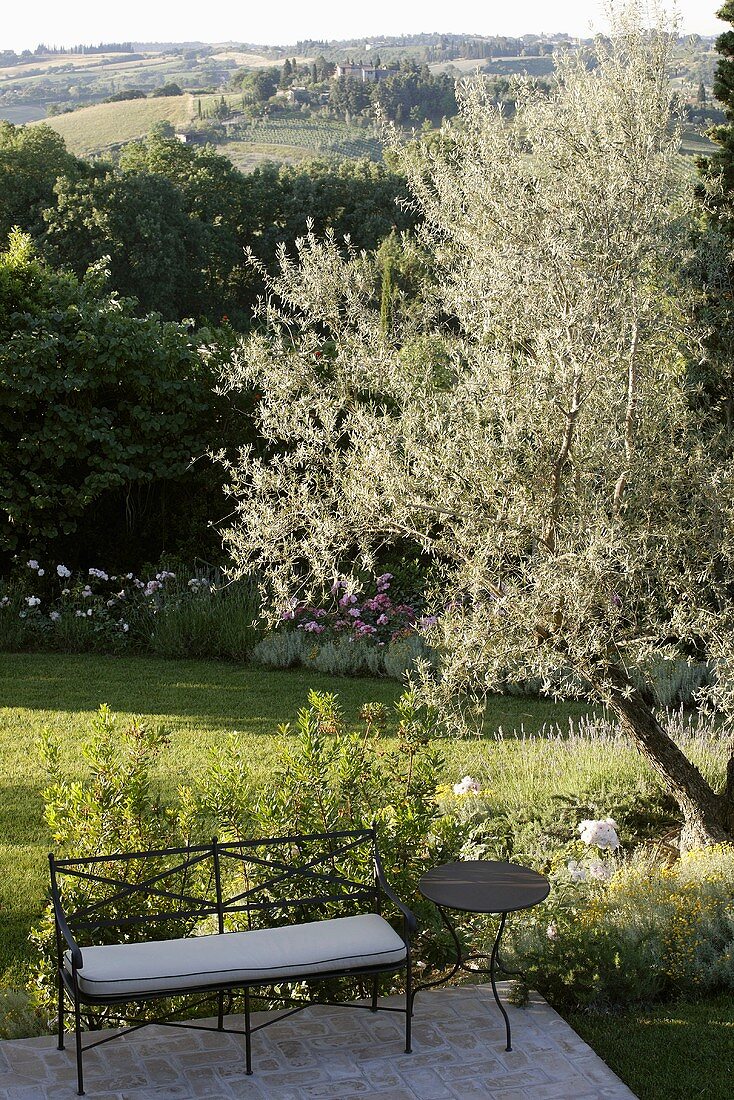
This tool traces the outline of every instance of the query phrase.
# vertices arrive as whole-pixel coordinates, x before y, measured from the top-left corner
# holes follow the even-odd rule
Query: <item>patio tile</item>
[[[254,1076],[244,1074],[244,1034],[171,1030],[157,1024],[85,1054],[85,1087],[90,1100],[358,1100],[370,1096],[385,1100],[634,1100],[633,1094],[536,993],[525,1010],[508,1005],[513,1031],[513,1052],[506,1052],[504,1024],[488,986],[476,985],[435,990],[418,995],[413,1023],[414,1054],[404,1054],[404,1018],[394,1013],[373,1014],[335,1006],[316,1006],[252,1036]],[[66,1051],[58,1052],[53,1035],[34,1039],[0,1042],[0,1100],[71,1100],[77,1094],[73,1043],[68,1035]],[[254,1025],[277,1016],[277,1012],[252,1014]],[[228,1018],[225,1025],[243,1031],[242,1015]],[[402,997],[389,997],[380,1004],[402,1007]]]

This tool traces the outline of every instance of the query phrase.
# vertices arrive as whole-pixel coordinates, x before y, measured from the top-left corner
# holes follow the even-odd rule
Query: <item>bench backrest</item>
[[[255,839],[221,843],[215,838],[210,844],[151,851],[57,860],[50,856],[52,895],[79,944],[118,938],[116,932],[130,930],[136,939],[172,938],[185,935],[206,921],[212,931],[300,922],[335,913],[379,908],[380,896],[375,879],[376,832],[374,828]]]

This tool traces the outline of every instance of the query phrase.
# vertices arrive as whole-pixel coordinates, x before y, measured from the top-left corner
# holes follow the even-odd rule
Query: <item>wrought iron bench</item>
[[[357,975],[366,980],[370,1003],[350,1006],[378,1010],[378,976],[406,970],[405,1008],[380,1008],[405,1014],[405,1050],[410,1053],[412,990],[410,939],[416,920],[386,881],[374,827],[368,829],[223,843],[213,840],[211,844],[77,859],[49,859],[57,954],[59,1049],[64,1049],[66,1001],[74,1018],[78,1091],[83,1096],[83,1051],[152,1023],[234,1032],[224,1026],[225,1000],[231,1010],[233,992],[243,991],[246,1073],[252,1074],[251,1036],[254,1032],[312,1004],[334,1004],[313,994],[312,983]],[[114,1013],[129,1026],[98,1041],[82,1044],[83,1005],[92,1016],[99,1006],[140,1006],[149,1000],[177,998],[184,994],[203,994],[190,1009],[215,998],[218,1007],[217,1028],[191,1021],[174,1023],[175,1005],[156,1018],[143,1018],[130,1011]],[[251,1027],[251,989],[293,982],[308,983],[310,996],[266,1023]],[[381,914],[385,898],[402,916],[402,934],[397,933]],[[289,1002],[289,998],[271,994],[269,998]]]

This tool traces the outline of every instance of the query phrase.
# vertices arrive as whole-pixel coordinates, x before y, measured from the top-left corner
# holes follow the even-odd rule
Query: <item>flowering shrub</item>
[[[469,775],[465,775],[460,782],[453,785],[453,792],[455,795],[474,794],[479,794],[481,789],[478,781]]]
[[[375,579],[375,594],[360,596],[349,588],[346,580],[338,580],[331,588],[332,602],[329,607],[319,607],[309,604],[298,604],[281,612],[281,621],[307,633],[317,636],[348,638],[354,641],[369,640],[380,647],[412,633],[416,625],[424,625],[413,607],[404,603],[395,603],[389,594],[393,577],[392,573],[385,573]]]
[[[185,579],[181,572],[164,568],[141,578],[132,573],[114,574],[96,566],[75,573],[62,562],[44,569],[35,558],[19,564],[10,580],[0,586],[0,649],[50,648],[71,651],[119,652],[124,649],[152,650],[163,655],[232,657],[240,659],[247,655],[260,635],[255,623],[259,616],[259,605],[254,596],[254,588],[242,581],[223,587],[217,578],[199,575]]]
[[[602,849],[619,849],[620,843],[617,834],[617,824],[612,818],[600,820],[584,820],[579,824],[578,829],[582,841],[587,845],[594,845]]]
[[[688,853],[671,864],[661,863],[657,854],[643,848],[621,862],[618,857],[574,863],[552,875],[553,889],[543,908],[520,915],[508,926],[509,939],[528,984],[538,988],[556,1004],[597,1008],[734,989],[734,913],[730,899],[734,896],[734,848],[719,846]]]
[[[392,599],[393,574],[385,573],[376,578],[373,593],[351,590],[346,580],[338,580],[331,589],[331,599],[327,606],[298,603],[281,611],[280,626],[258,645],[253,653],[253,660],[268,667],[289,667],[298,664],[336,675],[387,675],[399,680],[421,658],[430,658],[430,654],[417,629],[434,621],[432,617],[421,616],[414,605]]]

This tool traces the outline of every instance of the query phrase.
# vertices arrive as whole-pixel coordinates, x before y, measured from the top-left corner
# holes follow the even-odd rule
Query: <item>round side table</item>
[[[436,905],[443,921],[451,934],[456,948],[456,961],[451,972],[441,979],[418,986],[413,996],[420,990],[436,986],[450,979],[460,969],[475,973],[489,974],[494,998],[504,1018],[507,1038],[506,1050],[511,1051],[511,1032],[509,1018],[499,998],[495,977],[497,968],[508,974],[499,957],[499,948],[508,913],[529,908],[545,900],[550,890],[550,884],[543,875],[522,866],[504,862],[475,860],[446,864],[433,869],[421,878],[418,885],[421,894]],[[486,954],[463,956],[459,939],[444,909],[500,915],[500,923],[491,952],[489,969],[466,965],[472,961],[487,958]]]

